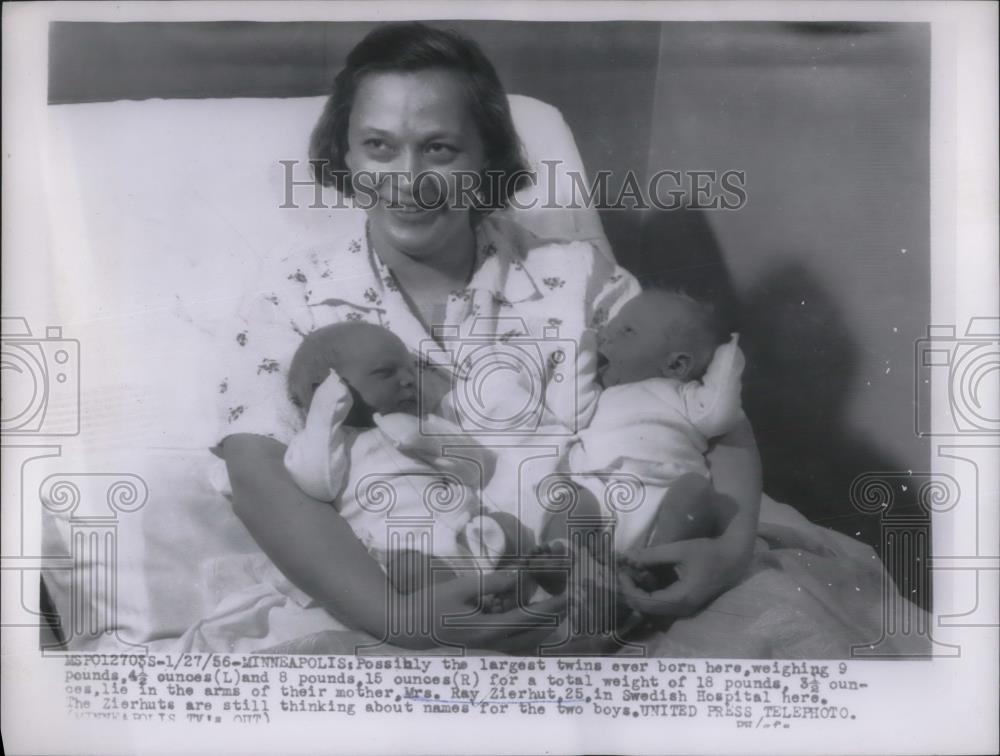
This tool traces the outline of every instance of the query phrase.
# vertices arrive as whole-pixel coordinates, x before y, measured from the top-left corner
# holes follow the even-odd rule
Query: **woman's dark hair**
[[[469,107],[484,146],[485,158],[483,189],[481,200],[488,208],[502,207],[530,175],[522,154],[520,141],[514,127],[506,94],[493,66],[476,43],[455,31],[435,28],[416,22],[382,24],[370,32],[348,54],[345,66],[334,79],[332,93],[311,136],[309,154],[314,176],[322,185],[334,187],[349,198],[354,192],[345,158],[348,148],[348,124],[357,89],[364,76],[375,73],[420,71],[430,69],[442,69],[459,73],[466,84]]]

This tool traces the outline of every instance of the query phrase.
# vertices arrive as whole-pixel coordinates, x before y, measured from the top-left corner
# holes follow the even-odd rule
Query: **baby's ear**
[[[672,378],[683,381],[687,379],[692,369],[693,363],[693,357],[690,353],[682,352],[670,352],[661,360],[660,369],[660,374],[666,378]]]

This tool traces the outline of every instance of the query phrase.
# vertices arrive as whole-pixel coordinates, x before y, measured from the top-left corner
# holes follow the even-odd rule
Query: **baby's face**
[[[365,338],[351,342],[341,353],[342,358],[338,360],[337,371],[344,380],[360,394],[362,398],[375,412],[386,414],[397,412],[417,414],[418,406],[414,363],[411,356],[401,341],[389,332],[383,334],[365,334]]]
[[[598,335],[598,380],[606,388],[616,385],[635,382],[664,375],[664,365],[673,350],[670,335],[671,325],[679,306],[671,295],[661,292],[645,292],[626,303],[614,318],[605,325]]]

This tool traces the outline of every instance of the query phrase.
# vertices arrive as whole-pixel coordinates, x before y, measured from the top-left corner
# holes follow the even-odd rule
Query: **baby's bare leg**
[[[695,473],[688,473],[677,479],[670,487],[660,502],[649,544],[655,545],[715,536],[717,527],[717,514],[714,499],[715,493],[709,480]]]
[[[485,521],[489,520],[497,526],[503,538],[502,548],[496,542],[490,551],[496,556],[495,570],[518,569],[534,551],[535,543],[533,534],[516,516],[503,512],[488,512],[478,517],[485,527]],[[499,613],[508,611],[519,605],[527,605],[535,586],[528,572],[518,570],[518,579],[515,585],[508,591],[488,597],[484,610],[488,613]],[[477,556],[484,545],[465,542],[465,546]],[[464,540],[468,533],[468,529],[460,538]],[[474,525],[477,518],[473,518]]]
[[[569,574],[572,533],[577,534],[581,544],[602,544],[602,535],[608,530],[610,523],[595,495],[587,489],[575,485],[575,502],[569,509],[552,514],[544,524],[538,545],[527,562],[532,576],[548,593],[555,595],[565,592]],[[601,562],[606,555],[594,554]]]
[[[539,542],[544,543],[556,541],[569,541],[571,527],[577,530],[593,528],[598,531],[604,530],[607,526],[608,522],[599,502],[592,492],[585,488],[574,484],[576,493],[576,501],[569,509],[553,513],[544,524]]]

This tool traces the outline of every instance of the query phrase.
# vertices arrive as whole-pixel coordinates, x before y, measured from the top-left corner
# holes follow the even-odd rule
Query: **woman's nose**
[[[420,150],[408,149],[402,149],[390,168],[393,172],[392,179],[398,191],[406,197],[410,195],[414,182],[414,178],[424,170],[423,156]]]

